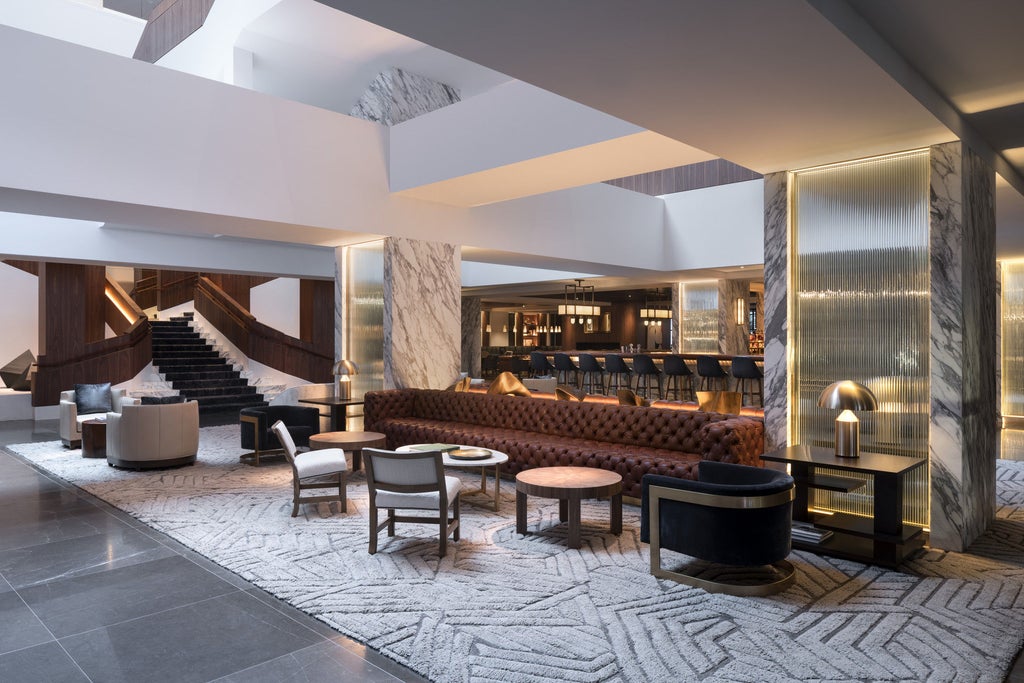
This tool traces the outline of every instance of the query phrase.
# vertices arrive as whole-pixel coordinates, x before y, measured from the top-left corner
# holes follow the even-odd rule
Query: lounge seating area
[[[642,475],[650,473],[695,480],[697,464],[704,459],[757,466],[763,449],[763,423],[756,418],[692,411],[631,407],[599,402],[558,401],[539,398],[431,390],[405,389],[366,393],[364,411],[365,429],[386,434],[390,449],[409,444],[434,442],[463,444],[501,450],[509,455],[508,471],[511,475],[532,467],[559,466],[595,467],[615,471],[623,477],[623,495],[640,499]]]

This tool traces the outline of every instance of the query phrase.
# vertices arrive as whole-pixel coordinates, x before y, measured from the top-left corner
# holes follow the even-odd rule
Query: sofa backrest
[[[404,390],[415,392],[410,416],[491,427],[523,430],[543,434],[699,453],[703,450],[698,433],[703,425],[734,417],[721,414],[596,403],[556,401],[549,399],[448,392],[433,390]]]

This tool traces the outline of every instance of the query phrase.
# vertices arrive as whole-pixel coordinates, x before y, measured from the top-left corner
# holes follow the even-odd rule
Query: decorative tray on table
[[[449,451],[448,454],[452,459],[461,460],[479,460],[491,457],[492,453],[490,450],[480,448],[464,447]]]

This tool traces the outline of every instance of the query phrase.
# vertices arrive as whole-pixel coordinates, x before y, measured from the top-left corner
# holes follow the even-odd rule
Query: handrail
[[[49,362],[46,354],[40,355],[36,363],[38,367],[59,367],[65,365],[84,362],[105,356],[114,351],[132,347],[143,339],[148,337],[151,330],[150,322],[144,317],[132,324],[124,334],[117,336],[85,344],[85,352],[80,355],[61,359],[53,363]]]
[[[208,277],[200,276],[197,281],[194,300],[196,311],[205,318],[247,356],[252,359],[286,373],[297,376],[312,382],[325,382],[330,380],[333,363],[333,353],[319,349],[309,342],[285,334],[258,321],[252,313],[241,305]]]

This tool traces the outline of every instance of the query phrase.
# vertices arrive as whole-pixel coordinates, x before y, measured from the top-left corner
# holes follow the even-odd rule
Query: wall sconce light
[[[508,327],[506,323],[504,326],[503,324],[503,333],[507,333],[508,331]]]
[[[351,400],[351,376],[358,375],[358,369],[355,363],[349,360],[344,359],[337,362],[333,369],[334,374],[337,378],[336,385],[336,397],[341,400]]]
[[[736,299],[736,323],[739,325],[744,325],[747,320],[747,312],[746,301],[743,297]]]

